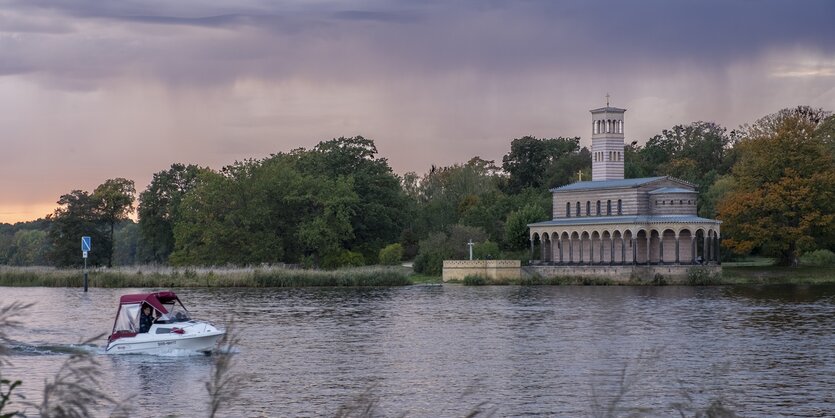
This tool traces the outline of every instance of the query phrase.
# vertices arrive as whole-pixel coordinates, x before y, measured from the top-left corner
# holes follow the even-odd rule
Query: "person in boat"
[[[152,315],[152,307],[144,303],[140,317],[140,322],[139,333],[147,333],[150,329],[152,324],[154,323],[155,319]]]

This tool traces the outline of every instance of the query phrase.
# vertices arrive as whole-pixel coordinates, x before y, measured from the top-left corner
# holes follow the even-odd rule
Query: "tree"
[[[108,179],[94,190],[92,197],[97,205],[98,218],[109,227],[109,237],[105,251],[108,267],[112,267],[113,242],[115,227],[117,223],[128,219],[128,216],[134,211],[135,189],[133,181],[122,178]]]
[[[194,165],[186,165],[177,163],[172,165],[169,169],[154,174],[151,182],[146,189],[140,194],[138,211],[139,225],[142,241],[139,257],[144,261],[151,261],[165,263],[175,247],[173,230],[180,217],[180,205],[185,194],[196,187],[200,173],[207,170]]]
[[[695,184],[703,195],[720,176],[728,174],[736,156],[732,148],[738,134],[734,131],[729,134],[725,128],[715,123],[698,121],[685,125],[676,125],[649,139],[644,147],[630,146],[625,147],[625,177],[630,178],[669,175]]]
[[[530,241],[528,230],[528,224],[541,221],[547,219],[547,215],[541,207],[536,205],[528,205],[517,211],[510,213],[507,218],[505,233],[505,240],[507,248],[515,250],[527,248]]]
[[[400,184],[400,180],[393,172],[385,158],[378,158],[378,152],[373,141],[360,136],[348,138],[343,137],[321,142],[310,151],[298,150],[292,154],[297,158],[297,169],[308,176],[324,176],[330,178],[350,178],[352,192],[358,197],[348,210],[352,236],[344,242],[345,248],[362,253],[366,261],[373,262],[383,246],[398,239],[406,221],[403,216],[407,208],[407,198]]]
[[[92,248],[88,255],[88,261],[94,265],[101,264],[110,257],[106,249],[110,248],[109,235],[102,232],[101,221],[99,214],[99,202],[91,196],[88,192],[80,190],[74,190],[68,194],[62,195],[57,202],[59,206],[47,219],[50,223],[48,237],[51,247],[47,257],[51,263],[59,267],[70,266],[78,266],[82,264],[80,242],[82,236],[90,236],[92,240]]]
[[[835,162],[826,142],[817,130],[829,112],[803,106],[793,109],[785,109],[761,119],[751,126],[746,126],[742,139],[738,145],[740,159],[733,167],[734,186],[718,204],[718,217],[725,222],[723,227],[725,235],[724,245],[737,253],[746,254],[756,250],[765,255],[776,256],[781,264],[793,264],[800,252],[831,247],[835,241]]]
[[[528,188],[542,189],[567,184],[573,177],[577,170],[591,166],[591,155],[587,150],[580,156],[579,137],[541,139],[531,136],[526,136],[512,140],[510,152],[503,157],[502,168],[509,175],[508,190],[512,193],[517,193],[523,189]]]

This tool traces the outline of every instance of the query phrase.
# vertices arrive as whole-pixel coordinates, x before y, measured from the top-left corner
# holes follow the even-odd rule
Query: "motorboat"
[[[113,328],[105,351],[109,354],[162,354],[200,352],[210,352],[225,332],[208,322],[193,319],[175,293],[170,291],[124,295],[120,297],[120,302]],[[142,310],[149,307],[152,315],[145,318],[145,326],[141,326]]]

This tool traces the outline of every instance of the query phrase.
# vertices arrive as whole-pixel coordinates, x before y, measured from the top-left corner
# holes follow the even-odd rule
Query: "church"
[[[546,277],[571,276],[607,277],[617,280],[641,279],[648,280],[660,275],[674,279],[687,278],[688,270],[701,265],[712,273],[720,272],[719,253],[720,221],[697,217],[698,194],[695,185],[669,176],[624,179],[624,109],[610,106],[592,110],[592,181],[580,181],[552,189],[552,220],[529,224],[532,257],[529,270]],[[537,246],[540,252],[538,261],[534,257]]]

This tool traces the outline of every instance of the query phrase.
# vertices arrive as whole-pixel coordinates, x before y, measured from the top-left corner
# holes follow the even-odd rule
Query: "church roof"
[[[626,109],[624,109],[613,107],[608,106],[606,107],[599,108],[595,109],[589,111],[592,113],[613,112],[615,112],[622,113],[626,111]]]
[[[595,190],[613,188],[634,188],[655,181],[666,178],[663,176],[659,177],[652,177],[628,179],[622,179],[595,181],[586,181],[578,182],[555,188],[549,190],[552,192],[574,191],[585,190]]]
[[[606,216],[582,217],[560,218],[536,223],[528,224],[529,227],[590,225],[613,224],[652,224],[675,223],[709,223],[714,224],[722,222],[716,220],[703,218],[693,215],[631,215],[629,216]]]
[[[674,187],[664,187],[648,192],[650,194],[656,194],[677,193],[697,193],[695,190],[691,190],[682,188]]]

